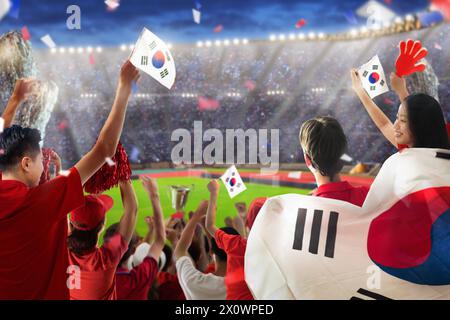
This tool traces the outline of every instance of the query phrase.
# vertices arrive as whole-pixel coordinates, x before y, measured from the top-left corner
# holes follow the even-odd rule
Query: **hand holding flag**
[[[400,77],[406,76],[411,74],[415,72],[420,72],[424,71],[426,67],[425,64],[418,64],[419,61],[427,56],[428,52],[426,48],[423,48],[421,42],[419,41],[408,40],[407,42],[401,41],[399,45],[400,52],[396,62],[396,74]]]

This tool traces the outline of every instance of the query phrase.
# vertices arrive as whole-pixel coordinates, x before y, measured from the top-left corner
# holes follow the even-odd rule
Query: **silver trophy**
[[[169,186],[170,191],[172,200],[172,207],[178,212],[182,211],[187,203],[189,192],[193,189],[194,185],[190,186],[181,186],[171,185],[173,186]]]

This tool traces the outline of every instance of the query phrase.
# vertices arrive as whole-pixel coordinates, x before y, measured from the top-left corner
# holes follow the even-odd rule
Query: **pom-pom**
[[[43,184],[51,180],[51,174],[50,170],[51,160],[51,156],[53,152],[53,150],[49,148],[42,148],[43,160],[43,172],[41,176],[39,184]]]
[[[98,194],[110,189],[118,185],[119,181],[124,180],[129,180],[131,177],[131,169],[127,154],[121,143],[119,141],[114,157],[110,159],[105,159],[106,163],[88,180],[84,187],[85,191],[92,194]]]

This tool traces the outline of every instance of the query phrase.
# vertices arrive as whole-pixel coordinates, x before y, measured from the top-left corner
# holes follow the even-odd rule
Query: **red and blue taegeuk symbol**
[[[414,283],[425,285],[450,285],[450,187],[434,187],[409,194],[395,203],[391,208],[381,214],[371,222],[367,243],[368,253],[373,262],[385,272],[398,278]]]
[[[369,78],[368,79],[371,84],[373,84],[377,83],[380,79],[380,75],[376,72],[372,72],[369,76]]]
[[[235,186],[237,181],[236,178],[233,178],[229,179],[229,184],[232,188],[233,187]]]
[[[163,67],[165,63],[165,56],[163,52],[162,51],[158,51],[153,55],[152,62],[153,66],[157,69],[159,69]]]

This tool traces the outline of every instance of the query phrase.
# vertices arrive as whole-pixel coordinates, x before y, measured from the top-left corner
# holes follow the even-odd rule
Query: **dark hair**
[[[227,260],[227,255],[225,251],[219,248],[214,238],[211,238],[211,244],[212,252],[222,261],[226,262]],[[227,234],[232,235],[240,235],[238,231],[235,229],[231,227],[224,227],[219,229],[221,230]]]
[[[201,249],[199,243],[193,241],[189,247],[188,250],[188,252],[191,257],[196,265],[197,265],[200,259],[201,253]]]
[[[307,121],[302,126],[300,132],[300,143],[304,150],[307,156],[311,161],[312,166],[320,172],[324,176],[330,177],[332,179],[336,174],[340,172],[343,167],[343,163],[340,159],[347,149],[347,139],[340,124],[335,118],[329,117],[317,117]]]
[[[119,263],[119,266],[123,264],[125,262],[127,262],[131,255],[133,255],[139,242],[139,237],[135,232],[132,237],[128,246],[128,248],[124,255],[122,257]],[[108,242],[110,238],[111,238],[118,233],[119,223],[115,223],[108,227],[105,232],[103,236],[104,243]]]
[[[448,134],[446,128],[445,118],[441,107],[438,101],[427,94],[420,93],[408,96],[405,100],[405,106],[407,110],[408,124],[414,139],[413,147],[418,148],[436,148],[449,149],[450,147]]]
[[[67,239],[67,245],[69,250],[75,254],[82,255],[92,250],[97,246],[98,238],[98,234],[103,227],[105,222],[104,218],[94,229],[90,230],[81,230],[75,227],[71,221],[70,225],[71,233]]]
[[[34,158],[40,151],[40,146],[41,136],[39,130],[35,129],[20,127],[22,126],[14,125],[6,129],[0,135],[0,150],[3,150],[0,156],[0,170],[7,170],[11,167],[14,166],[20,162],[24,156],[29,156]]]
[[[163,272],[167,272],[168,269],[172,262],[173,255],[173,251],[171,247],[170,246],[166,244],[163,248],[163,251],[166,257],[166,261],[164,265],[161,270]]]

